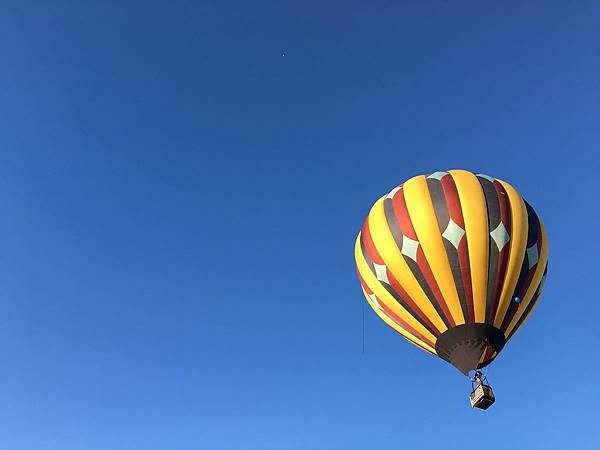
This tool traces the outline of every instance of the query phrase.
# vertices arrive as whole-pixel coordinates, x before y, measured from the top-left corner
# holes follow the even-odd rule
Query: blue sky
[[[597,281],[600,84],[600,7],[597,2],[326,2],[113,2],[2,2],[0,18],[0,388],[0,449],[32,450],[99,449],[256,450],[450,448],[483,442],[491,449],[598,449],[598,361],[599,342]],[[412,175],[461,167],[503,178],[517,187],[545,221],[550,239],[549,277],[540,307],[488,371],[499,401],[486,413],[471,410],[468,404],[469,383],[455,368],[412,347],[366,309],[364,354],[362,350],[362,294],[354,273],[353,240],[373,200]]]

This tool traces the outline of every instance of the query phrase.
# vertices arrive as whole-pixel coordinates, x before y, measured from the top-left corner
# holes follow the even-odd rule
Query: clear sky
[[[600,344],[598,281],[598,176],[600,169],[600,4],[596,2],[394,2],[173,1],[153,2],[1,2],[0,22],[0,450],[364,450],[456,448],[484,443],[488,449],[600,449],[598,363]],[[547,226],[550,242],[549,276],[539,308],[488,371],[498,399],[487,413],[469,408],[470,384],[455,368],[416,349],[365,309],[365,348],[362,352],[362,294],[354,272],[353,241],[372,202],[412,175],[460,167],[510,181],[535,208]]]

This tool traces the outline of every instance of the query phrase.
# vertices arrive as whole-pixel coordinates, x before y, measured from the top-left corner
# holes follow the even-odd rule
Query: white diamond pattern
[[[427,176],[426,178],[431,178],[439,180],[449,173],[446,172],[437,171]]]
[[[412,259],[416,262],[417,260],[417,251],[419,246],[419,242],[408,237],[404,235],[403,237],[401,253],[406,256],[410,257]]]
[[[451,219],[450,220],[445,230],[442,235],[442,236],[449,241],[457,250],[461,240],[465,234],[465,231],[457,224]]]
[[[487,180],[492,182],[496,180],[492,177],[484,174],[477,174],[477,176],[482,178],[487,179]]]
[[[398,186],[391,191],[390,192],[386,197],[386,198],[391,199],[393,199],[394,195],[402,188],[402,185],[401,185],[399,186]]]
[[[510,237],[505,227],[501,221],[498,226],[489,234],[495,242],[497,246],[500,252],[509,241]]]
[[[539,289],[539,294],[540,296],[543,292],[545,284],[546,279],[546,275],[544,275],[541,280],[540,282]]]
[[[537,264],[539,257],[538,251],[537,244],[535,244],[531,247],[527,249],[527,257],[529,266],[529,270],[530,269],[535,265]]]
[[[387,273],[386,266],[384,265],[380,265],[376,263],[373,263],[376,274],[377,279],[386,283],[389,284],[389,281],[387,277]]]
[[[378,309],[382,309],[382,308],[378,301],[376,296],[373,294],[369,294],[370,299],[371,299]]]

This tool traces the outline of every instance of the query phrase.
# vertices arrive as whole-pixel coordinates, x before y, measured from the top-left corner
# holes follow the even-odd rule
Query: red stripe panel
[[[399,190],[396,194],[392,200],[393,205],[393,209],[403,234],[408,237],[414,240],[418,240],[417,236],[412,224],[407,208],[403,190]]]
[[[372,261],[380,265],[384,265],[383,259],[382,259],[377,250],[370,234],[370,228],[369,230],[368,220],[365,220],[361,234],[362,234],[362,238],[369,256]]]

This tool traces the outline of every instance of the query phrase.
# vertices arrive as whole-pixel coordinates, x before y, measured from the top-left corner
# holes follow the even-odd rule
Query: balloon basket
[[[480,382],[471,393],[470,396],[470,401],[472,408],[477,408],[485,410],[489,408],[495,401],[495,398],[491,386],[481,383]]]

